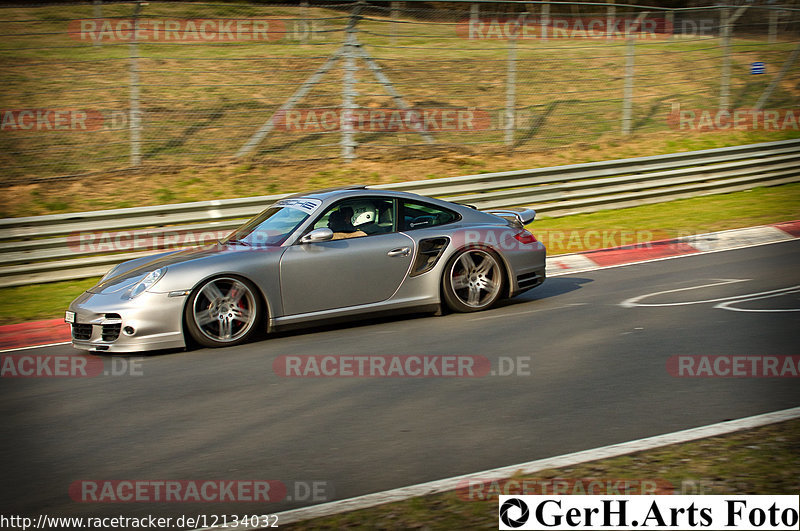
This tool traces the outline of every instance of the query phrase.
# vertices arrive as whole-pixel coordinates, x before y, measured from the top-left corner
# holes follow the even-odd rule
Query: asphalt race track
[[[290,486],[298,482],[322,481],[329,496],[339,499],[778,410],[800,405],[800,387],[796,378],[682,378],[669,375],[666,360],[677,355],[798,355],[800,311],[798,291],[787,290],[761,298],[755,295],[800,285],[800,240],[560,276],[490,312],[398,318],[289,333],[240,347],[119,358],[134,363],[142,375],[102,376],[91,378],[0,378],[0,445],[4,514],[67,516],[178,516],[184,514],[263,514],[315,503],[310,500],[269,503],[77,503],[70,498],[68,487],[78,480],[279,480]],[[484,355],[498,372],[500,357],[527,359],[531,369],[513,375],[466,378],[285,378],[274,374],[272,361],[280,355]],[[86,356],[65,344],[14,353]],[[733,303],[719,307],[719,298]]]

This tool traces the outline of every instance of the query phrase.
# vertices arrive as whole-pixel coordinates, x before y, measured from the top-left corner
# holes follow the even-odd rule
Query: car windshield
[[[282,199],[257,216],[247,222],[228,236],[222,243],[239,243],[251,246],[277,246],[282,244],[290,234],[314,212],[322,204],[320,200],[305,198]]]

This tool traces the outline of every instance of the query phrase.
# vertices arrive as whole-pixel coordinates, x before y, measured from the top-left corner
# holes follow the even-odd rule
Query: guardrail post
[[[138,1],[134,9],[132,38],[129,45],[130,77],[130,112],[129,121],[130,143],[130,162],[132,166],[139,166],[142,160],[141,151],[141,126],[140,99],[139,56],[138,43],[136,39],[139,25],[139,17],[142,7],[142,3]]]

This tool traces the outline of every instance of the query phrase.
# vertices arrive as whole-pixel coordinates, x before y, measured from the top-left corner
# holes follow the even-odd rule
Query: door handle
[[[389,257],[407,256],[409,255],[411,250],[410,247],[404,247],[400,248],[394,249],[387,253]]]

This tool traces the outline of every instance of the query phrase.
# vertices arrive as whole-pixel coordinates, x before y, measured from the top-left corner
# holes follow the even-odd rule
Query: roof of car
[[[355,196],[368,195],[380,195],[410,199],[437,204],[443,207],[456,208],[465,208],[471,211],[478,211],[470,205],[461,204],[408,192],[386,189],[371,189],[364,185],[349,185],[347,186],[334,187],[293,194],[290,198],[312,198],[319,199],[323,201],[333,200],[341,196],[351,195]]]
[[[288,196],[292,198],[299,197],[319,197],[341,192],[357,190],[364,190],[368,188],[364,185],[350,185],[346,186],[342,186],[319,189],[305,192],[301,192]]]

